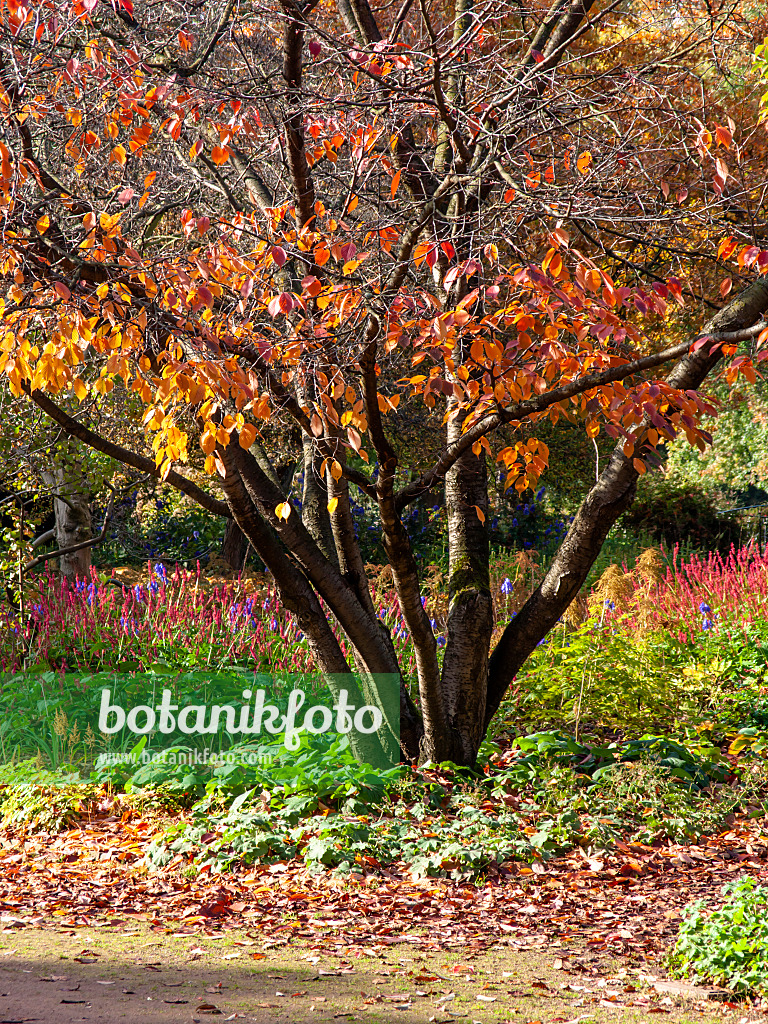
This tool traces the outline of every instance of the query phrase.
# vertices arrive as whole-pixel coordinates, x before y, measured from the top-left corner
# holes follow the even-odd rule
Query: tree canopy
[[[764,137],[751,58],[764,27],[743,2],[677,5],[555,0],[552,5],[406,0],[397,8],[362,0],[227,0],[202,6],[77,0],[72,5],[10,0],[3,12],[0,69],[3,326],[0,368],[14,394],[25,394],[67,432],[109,456],[158,475],[212,511],[233,517],[273,574],[324,672],[401,673],[392,639],[377,615],[352,525],[350,487],[375,502],[404,620],[416,652],[417,692],[402,679],[402,743],[406,755],[473,762],[486,727],[517,669],[575,596],[611,525],[632,500],[637,476],[655,463],[657,446],[680,434],[701,448],[710,438],[700,421],[714,409],[699,386],[724,358],[729,379],[754,379],[766,336]],[[488,571],[488,465],[498,462],[508,487],[524,493],[546,470],[548,450],[534,429],[543,422],[581,422],[591,438],[604,429],[618,443],[538,590],[488,653],[494,624]],[[439,649],[420,591],[420,571],[401,517],[411,503],[440,487],[448,510],[450,608],[445,651]],[[437,441],[432,462],[404,483],[390,424],[405,403],[424,403]],[[139,401],[151,455],[118,441],[90,413]],[[274,433],[288,428],[301,436],[305,481],[300,506],[283,480]],[[184,474],[191,438],[198,439],[221,499]]]

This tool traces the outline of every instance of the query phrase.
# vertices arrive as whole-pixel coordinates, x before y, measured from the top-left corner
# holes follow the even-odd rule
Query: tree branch
[[[625,457],[621,441],[616,447],[607,466],[583,502],[547,574],[518,614],[506,627],[490,658],[486,724],[492,719],[512,679],[534,649],[542,636],[551,629],[578,593],[613,524],[632,503],[639,474],[633,458]],[[762,319],[768,310],[768,281],[760,278],[717,314],[700,337],[731,341],[752,336],[763,324]],[[717,363],[723,358],[721,347],[704,345],[695,352],[686,352],[668,377],[668,384],[679,390],[694,390],[700,387]],[[641,451],[647,439],[645,432],[634,448]],[[644,426],[646,432],[651,426],[647,417]],[[758,317],[761,323],[750,327]]]
[[[527,400],[485,416],[470,427],[455,444],[448,447],[432,469],[400,490],[396,497],[397,506],[400,511],[427,490],[441,481],[451,467],[472,445],[502,424],[525,419],[554,405],[588,391],[616,382],[684,356],[696,341],[710,340],[716,343],[736,343],[754,338],[768,326],[768,322],[761,320],[757,325],[737,331],[703,334],[694,339],[611,369],[578,378],[535,399]]]
[[[107,440],[73,418],[41,391],[30,389],[28,384],[22,384],[22,388],[29,398],[70,436],[78,439],[88,446],[123,464],[131,466],[174,487],[185,494],[204,508],[216,515],[230,518],[231,514],[227,503],[217,499],[172,469],[164,479],[160,470],[151,459],[134,453],[118,444]]]
[[[283,64],[282,73],[287,89],[287,102],[289,109],[284,121],[289,167],[294,188],[295,198],[301,227],[307,224],[314,215],[315,192],[310,168],[306,156],[303,126],[304,111],[302,105],[302,59],[304,24],[302,19],[307,11],[301,11],[293,0],[280,0],[280,5],[286,18],[283,40]]]
[[[112,513],[114,501],[114,491],[110,496],[108,506],[106,510],[101,532],[97,537],[48,553],[38,556],[23,566],[23,573],[26,574],[38,566],[50,560],[59,558],[72,553],[99,545],[104,541]],[[42,538],[38,538],[39,542],[42,543]]]

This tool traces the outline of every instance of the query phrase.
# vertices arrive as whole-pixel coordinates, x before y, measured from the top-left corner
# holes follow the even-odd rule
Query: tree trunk
[[[249,543],[248,539],[242,531],[235,519],[228,519],[220,551],[221,556],[232,570],[239,571],[243,569],[245,564]]]
[[[303,436],[303,464],[302,521],[328,560],[338,567],[338,556],[328,508],[328,490],[320,471],[322,462],[316,452],[313,438]]]
[[[55,521],[54,534],[57,549],[65,549],[92,539],[92,523],[89,488],[81,456],[72,441],[63,445],[57,461],[51,469],[42,473],[44,482],[53,494]],[[90,575],[92,549],[88,547],[61,556],[58,560],[59,573],[70,582],[86,578]]]
[[[435,734],[428,729],[422,742],[422,754],[434,760],[452,760],[459,764],[473,765],[485,731],[485,709],[488,675],[489,648],[493,627],[493,604],[490,589],[489,564],[487,469],[484,455],[477,457],[470,451],[453,466],[446,477],[445,492],[448,515],[449,559],[449,590],[448,641],[443,662],[441,690],[449,725],[449,732]],[[449,445],[461,435],[461,420],[457,418],[449,426]]]

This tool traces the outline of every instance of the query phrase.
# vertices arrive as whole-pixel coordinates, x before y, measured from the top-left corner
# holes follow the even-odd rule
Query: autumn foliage
[[[126,463],[151,471],[237,523],[266,563],[325,673],[348,670],[335,628],[344,632],[359,672],[401,672],[393,642],[375,611],[351,523],[350,486],[376,505],[403,616],[416,652],[415,692],[403,677],[404,753],[473,763],[481,737],[517,669],[576,594],[612,522],[631,501],[637,476],[657,462],[656,447],[681,432],[701,448],[709,439],[699,420],[713,408],[699,387],[724,358],[729,379],[754,380],[768,334],[760,319],[768,304],[762,192],[765,147],[751,58],[762,29],[745,8],[684,5],[673,18],[663,3],[637,14],[587,0],[539,5],[406,2],[399,11],[360,0],[249,3],[226,0],[193,11],[168,3],[80,0],[71,5],[6,0],[2,10],[0,74],[3,327],[0,368],[14,394],[26,394],[70,434]],[[494,625],[488,578],[488,474],[496,464],[506,487],[524,493],[546,470],[548,452],[535,424],[579,420],[592,438],[604,429],[618,442],[614,456],[588,497],[550,573],[488,657]],[[440,654],[421,598],[419,570],[401,517],[408,505],[439,487],[450,519],[450,610],[445,654]],[[396,447],[398,409],[419,401],[440,437],[437,458],[404,483]],[[278,473],[281,429],[298,432],[305,472],[301,508]],[[151,455],[116,438],[109,411],[138,409]],[[221,498],[181,470],[199,448]],[[742,82],[726,106],[721,81],[730,75]],[[739,297],[717,312],[736,283]]]

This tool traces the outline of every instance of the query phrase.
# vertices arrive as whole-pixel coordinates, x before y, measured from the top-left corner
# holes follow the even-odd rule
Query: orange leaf
[[[482,509],[479,506],[475,505],[473,506],[480,521],[482,525],[485,523],[485,515]]]
[[[579,156],[576,162],[577,169],[583,175],[587,173],[592,165],[593,159],[591,152],[587,151],[583,151]]]
[[[718,143],[722,144],[724,148],[729,149],[732,142],[732,133],[728,128],[721,126],[717,126],[716,129],[715,136]]]
[[[245,424],[239,432],[239,443],[241,447],[247,450],[252,446],[256,438],[256,430],[254,426],[250,424]]]
[[[400,181],[401,175],[401,170],[399,169],[392,178],[391,187],[391,195],[392,199],[394,199],[398,189]]]
[[[211,151],[211,158],[216,165],[220,166],[226,163],[229,159],[230,155],[230,151],[228,147],[214,146]]]
[[[718,248],[718,258],[723,259],[728,259],[734,252],[737,244],[733,236],[728,236],[721,241]]]

